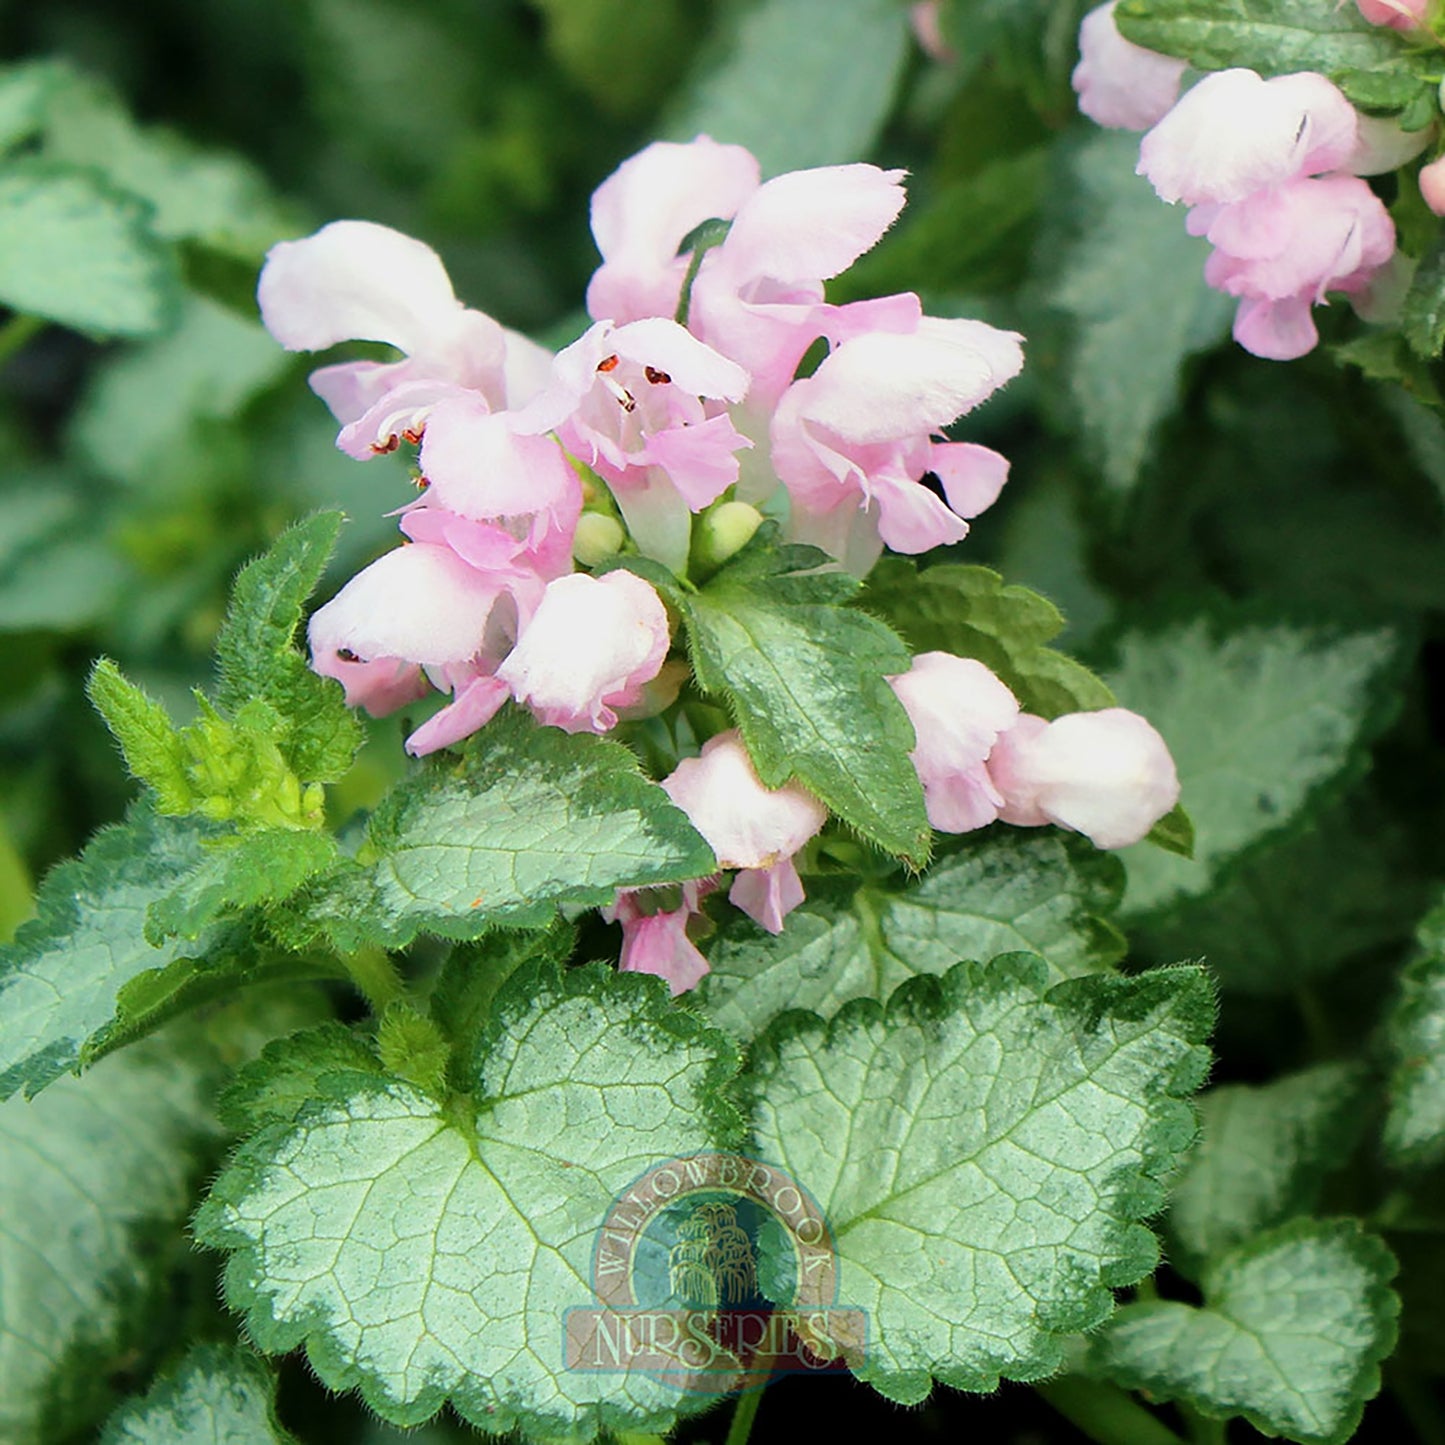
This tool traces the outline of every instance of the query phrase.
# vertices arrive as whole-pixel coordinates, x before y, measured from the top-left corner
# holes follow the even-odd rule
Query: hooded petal
[[[676,256],[680,242],[700,223],[711,218],[729,219],[760,182],[758,161],[744,147],[721,144],[701,135],[690,143],[656,142],[623,163],[592,195],[591,228],[604,262],[594,275],[587,290],[587,308],[593,318],[625,322],[648,316],[673,316],[688,259]]]
[[[807,389],[800,409],[807,418],[851,442],[885,441],[938,430],[965,414],[1019,373],[1023,366],[1022,337],[973,320],[942,320],[924,317],[914,333],[872,332],[846,341],[832,351],[812,377],[794,384]]]
[[[741,204],[725,242],[703,263],[741,286],[749,279],[765,277],[783,283],[813,283],[835,277],[875,245],[901,211],[905,201],[902,170],[884,170],[866,163],[797,170],[765,182]]]
[[[1100,126],[1145,131],[1161,120],[1175,103],[1187,62],[1153,52],[1126,40],[1118,30],[1113,14],[1118,0],[1111,0],[1087,13],[1078,32],[1081,58],[1071,78],[1081,112]]]
[[[433,666],[464,662],[480,649],[486,625],[501,589],[492,579],[470,567],[447,547],[420,542],[399,547],[384,555],[350,580],[339,594],[313,615],[308,630],[313,657],[344,651],[363,661],[386,658]]]
[[[1265,80],[1251,70],[1239,68],[1211,73],[1193,87],[1142,140],[1137,172],[1148,177],[1161,198],[1170,202],[1235,202],[1262,188],[1335,169],[1347,162],[1357,143],[1358,115],[1340,91],[1323,76],[1307,71]]]
[[[984,767],[999,735],[1015,725],[1020,709],[1011,691],[981,662],[940,652],[918,654],[909,672],[888,679],[914,726],[916,742],[910,755],[923,787],[929,821],[942,832],[965,832],[985,825],[997,818],[1003,799]]]
[[[431,334],[454,326],[461,308],[440,257],[427,245],[390,228],[369,222],[345,220],[331,223],[307,238],[276,244],[269,252],[258,284],[258,300],[265,326],[289,350],[321,350],[344,340],[384,341],[409,354],[425,351]]]
[[[1000,738],[988,763],[991,778],[1007,799],[1006,820],[1021,822],[1040,813],[1058,825],[1086,835],[1100,848],[1115,849],[1140,841],[1177,803],[1180,790],[1174,763],[1162,738],[1146,720],[1126,709],[1114,708],[1093,712],[1069,714],[1042,726],[1033,718]]]
[[[667,375],[673,384],[693,395],[736,402],[742,399],[748,388],[748,375],[745,370],[696,338],[684,327],[669,318],[650,318],[620,326],[609,335],[608,344],[618,355]]]
[[[617,723],[615,708],[639,702],[643,686],[657,675],[670,645],[666,611],[652,587],[626,570],[595,578],[581,572],[552,581],[515,647],[496,673],[543,722],[573,732],[605,732]]]
[[[828,816],[825,806],[797,784],[771,790],[760,781],[737,731],[732,729],[708,740],[699,757],[683,761],[660,785],[710,844],[722,868],[767,869],[780,860],[791,856],[819,831]]]

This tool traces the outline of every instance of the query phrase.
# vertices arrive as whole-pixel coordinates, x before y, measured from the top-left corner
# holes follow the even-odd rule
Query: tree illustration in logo
[[[669,1283],[673,1295],[687,1305],[708,1310],[748,1303],[757,1292],[756,1262],[752,1242],[738,1222],[735,1207],[719,1201],[697,1205],[677,1231],[677,1239],[669,1251]]]

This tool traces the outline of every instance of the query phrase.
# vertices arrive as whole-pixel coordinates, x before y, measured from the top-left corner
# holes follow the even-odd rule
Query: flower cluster
[[[421,243],[369,222],[341,221],[271,250],[258,287],[263,320],[287,348],[317,350],[347,339],[389,343],[402,359],[325,365],[311,381],[340,424],[338,446],[358,460],[414,446],[420,494],[397,514],[405,543],[366,567],[311,619],[312,666],[343,683],[348,701],[381,716],[436,690],[450,699],[406,739],[409,751],[425,755],[475,733],[510,698],[549,726],[598,733],[671,706],[686,675],[660,595],[632,570],[588,571],[614,553],[642,555],[684,579],[701,558],[714,567],[771,515],[789,539],[815,544],[859,576],[888,548],[913,555],[960,539],[1006,484],[1008,461],[989,448],[942,434],[1022,369],[1022,337],[973,320],[928,317],[912,293],[837,306],[824,286],[877,242],[903,208],[903,173],[861,164],[816,168],[763,180],[751,153],[701,136],[689,144],[655,143],[623,164],[593,195],[591,222],[602,260],[588,287],[589,330],[555,356],[459,302],[437,255]],[[958,833],[1000,818],[1027,826],[1053,821],[1114,848],[1142,837],[1178,796],[1167,750],[1143,720],[1116,710],[1047,723],[1023,715],[1009,690],[976,662],[930,653],[892,682],[918,733],[914,757],[935,826]],[[737,732],[721,732],[661,782],[734,877],[728,898],[774,933],[804,895],[793,857],[827,822],[827,808],[799,786],[764,787]],[[668,895],[621,893],[609,911],[624,927],[623,966],[662,974],[679,991],[707,970],[686,932],[717,877]]]
[[[1215,249],[1204,267],[1207,282],[1239,301],[1233,332],[1241,346],[1258,356],[1285,361],[1305,354],[1319,342],[1311,312],[1331,292],[1355,295],[1365,290],[1395,253],[1395,229],[1382,203],[1361,176],[1395,168],[1425,145],[1427,138],[1360,116],[1330,80],[1309,71],[1266,79],[1241,67],[1209,74],[1176,100],[1185,63],[1138,47],[1118,34],[1111,3],[1090,12],[1080,31],[1081,59],[1073,78],[1083,112],[1105,126],[1144,130],[1138,168],[1165,202],[1187,204],[1189,232],[1206,237]]]

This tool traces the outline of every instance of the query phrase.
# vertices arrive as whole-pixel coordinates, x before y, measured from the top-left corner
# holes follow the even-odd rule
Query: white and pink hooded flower
[[[725,239],[702,254],[691,292],[686,324],[695,336],[744,368],[750,377],[749,407],[765,410],[789,384],[804,353],[816,338],[830,329],[823,282],[841,273],[879,240],[903,207],[902,172],[861,164],[813,168],[762,181],[757,160],[748,151],[700,136],[690,143],[656,142],[623,164],[593,195],[591,226],[603,259],[588,288],[589,314],[619,323],[676,314],[691,258],[678,248],[704,220],[730,222]]]
[[[728,898],[769,932],[780,932],[787,914],[803,900],[804,890],[793,860],[793,855],[821,829],[828,815],[824,805],[795,783],[774,789],[766,787],[758,777],[737,730],[730,730],[710,738],[697,758],[685,760],[660,784],[675,804],[683,810],[714,851],[720,868],[740,870]]]
[[[418,442],[434,404],[457,391],[475,393],[494,411],[521,403],[539,389],[551,359],[546,349],[458,301],[441,260],[429,246],[382,225],[348,219],[331,223],[307,238],[276,244],[269,253],[258,284],[258,301],[265,327],[288,350],[319,351],[349,339],[386,342],[406,355],[397,362],[347,362],[313,371],[310,384],[342,425],[337,446],[359,460],[392,450],[402,441]]]
[[[943,428],[971,410],[1022,370],[1022,337],[979,321],[938,319],[919,315],[908,330],[867,332],[841,341],[811,376],[794,382],[779,402],[771,427],[772,461],[792,500],[791,535],[820,546],[860,576],[870,568],[884,545],[902,553],[919,553],[965,537],[970,519],[995,502],[1009,474],[1007,459],[978,444],[934,439]],[[924,482],[935,478],[938,493]]]
[[[517,429],[533,433],[554,432],[568,451],[605,479],[639,547],[680,573],[686,569],[692,514],[703,510],[739,479],[738,451],[753,445],[734,426],[725,404],[740,400],[748,388],[748,374],[668,318],[647,318],[619,326],[600,321],[556,357],[547,386],[515,416]]]
[[[1331,292],[1364,292],[1395,253],[1395,230],[1387,211],[1366,183],[1347,171],[1369,171],[1409,152],[1413,139],[1367,127],[1341,92],[1322,75],[1306,72],[1264,79],[1251,70],[1236,68],[1205,76],[1142,140],[1138,167],[1165,201],[1189,204],[1188,230],[1207,237],[1215,249],[1205,266],[1205,278],[1212,286],[1239,298],[1234,337],[1247,351],[1271,359],[1292,359],[1310,351],[1319,339],[1311,312]]]

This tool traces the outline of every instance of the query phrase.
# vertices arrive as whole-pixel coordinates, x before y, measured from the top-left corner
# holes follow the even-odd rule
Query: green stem
[[[747,1445],[754,1419],[759,1409],[764,1389],[760,1387],[740,1396],[734,1408],[724,1445]]]
[[[353,984],[363,996],[374,1014],[379,1018],[389,1004],[403,995],[404,985],[389,956],[379,948],[365,947],[352,954],[343,956],[341,960]]]
[[[25,314],[16,314],[0,328],[0,365],[4,364],[30,340],[44,328],[46,321],[42,318]]]
[[[1227,1422],[1206,1416],[1188,1406],[1182,1404],[1178,1407],[1188,1429],[1189,1439],[1193,1445],[1227,1445]]]
[[[1068,1375],[1034,1386],[1038,1393],[1056,1410],[1098,1445],[1184,1445],[1183,1441],[1123,1390],[1105,1383]]]

